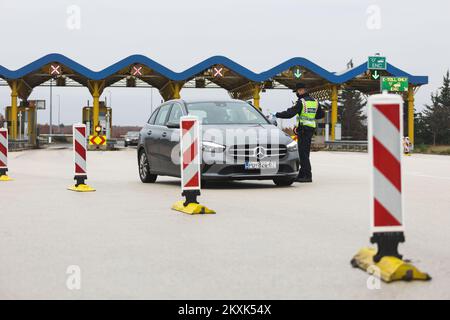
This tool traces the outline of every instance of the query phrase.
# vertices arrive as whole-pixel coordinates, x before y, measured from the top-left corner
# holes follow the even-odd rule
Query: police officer
[[[319,103],[308,94],[305,85],[301,83],[297,83],[294,91],[298,98],[298,100],[295,105],[285,111],[276,113],[275,117],[284,119],[288,119],[297,116],[297,126],[296,131],[298,138],[298,149],[300,160],[300,170],[296,180],[297,182],[306,183],[312,182],[312,175],[310,159],[310,152],[311,142],[316,126],[316,119],[321,119],[325,115]]]

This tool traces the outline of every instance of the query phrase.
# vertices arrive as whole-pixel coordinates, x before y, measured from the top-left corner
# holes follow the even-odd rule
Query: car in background
[[[141,130],[137,150],[139,175],[142,182],[147,183],[156,181],[158,175],[180,177],[179,126],[181,116],[188,115],[197,116],[201,122],[201,140],[202,160],[201,167],[202,181],[245,180],[273,180],[277,186],[289,186],[294,182],[298,173],[299,163],[297,144],[291,137],[282,131],[268,120],[262,113],[249,103],[239,100],[213,101],[187,101],[178,99],[168,101],[159,106],[152,114]],[[231,139],[218,139],[231,134],[236,132],[236,136]]]
[[[139,136],[140,132],[138,131],[128,131],[124,137],[124,143],[125,147],[132,146],[137,146],[139,141]]]

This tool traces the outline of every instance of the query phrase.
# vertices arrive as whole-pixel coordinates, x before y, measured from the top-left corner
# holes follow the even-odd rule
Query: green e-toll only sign
[[[392,92],[404,92],[408,91],[408,88],[409,82],[407,77],[381,77],[381,82],[380,80],[381,86],[381,92],[385,91]]]

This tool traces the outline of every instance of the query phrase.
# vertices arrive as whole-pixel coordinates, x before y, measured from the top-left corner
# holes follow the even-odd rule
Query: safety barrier
[[[73,140],[74,162],[74,179],[76,180],[76,184],[68,188],[70,190],[80,192],[89,192],[96,190],[84,183],[87,178],[87,161],[86,157],[87,153],[86,140],[86,125],[82,124],[73,124]]]
[[[182,200],[175,203],[172,207],[172,209],[189,214],[203,214],[214,213],[216,212],[198,203],[197,198],[200,194],[201,186],[201,177],[200,164],[201,160],[200,137],[200,123],[197,117],[191,116],[183,116],[180,120],[180,162],[181,176],[182,196],[185,196],[186,200]]]
[[[372,173],[371,186],[370,214],[372,236],[370,241],[377,244],[378,250],[371,248],[362,248],[351,262],[354,267],[358,267],[371,273],[378,269],[377,273],[384,281],[389,282],[396,280],[427,280],[432,279],[429,275],[420,271],[412,265],[402,260],[402,256],[398,252],[398,244],[405,241],[404,234],[402,166],[401,167],[402,153],[402,134],[403,130],[402,117],[403,100],[399,95],[391,94],[380,94],[369,97],[368,102],[369,124],[369,152]]]
[[[340,141],[325,141],[325,145],[324,149],[326,150],[333,151],[349,151],[362,152],[366,152],[368,149],[368,142],[366,141],[350,141],[342,140]]]
[[[28,139],[18,139],[14,140],[9,140],[8,143],[9,143],[8,150],[10,152],[21,151],[28,150],[36,148],[36,146],[30,143]]]
[[[7,129],[3,128],[0,128],[0,181],[11,181],[12,179],[7,175],[8,167],[8,133]]]

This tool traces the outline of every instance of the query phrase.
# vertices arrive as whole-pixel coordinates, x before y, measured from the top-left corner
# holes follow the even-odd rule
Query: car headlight
[[[202,150],[208,152],[222,152],[225,150],[225,146],[223,145],[208,141],[203,141],[202,144]]]
[[[297,142],[295,141],[293,141],[287,145],[287,149],[289,152],[293,152],[298,150],[297,147]]]

